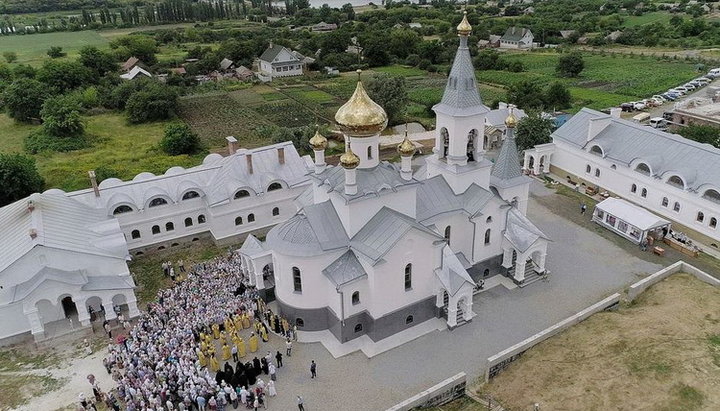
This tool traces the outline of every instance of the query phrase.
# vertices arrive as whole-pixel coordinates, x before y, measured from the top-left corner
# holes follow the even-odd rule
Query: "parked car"
[[[634,103],[634,108],[637,110],[643,110],[647,108],[647,104],[641,101]]]
[[[720,68],[714,68],[709,71],[705,77],[716,78],[716,77],[720,77]]]
[[[661,95],[654,95],[653,94],[652,99],[654,99],[661,102],[661,104],[665,104],[663,103],[667,102],[667,99]]]
[[[697,87],[690,83],[687,83],[683,85],[683,87],[691,91],[696,89]]]
[[[653,97],[649,99],[648,100],[652,102],[655,108],[663,105],[665,102],[665,101],[662,97],[658,96],[657,97]]]
[[[630,102],[626,102],[628,103],[622,103],[620,106],[621,110],[625,112],[631,112],[635,110],[634,105],[634,103]]]
[[[670,101],[672,101],[676,100],[679,96],[679,95],[672,93],[665,93],[661,96],[666,99]]]
[[[689,90],[686,88],[682,86],[680,86],[675,88],[670,90],[670,91],[674,91],[680,93],[680,95],[684,95],[688,93]]]

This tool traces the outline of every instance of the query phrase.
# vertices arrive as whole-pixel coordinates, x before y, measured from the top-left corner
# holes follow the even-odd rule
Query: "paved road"
[[[655,107],[647,110],[651,117],[662,117],[664,112],[669,112],[673,110],[676,104],[692,98],[709,98],[707,91],[709,86],[720,86],[720,78],[714,80],[706,86],[696,90],[674,101],[666,103],[659,107]],[[638,111],[632,113],[628,113],[631,117],[640,113],[642,113]],[[699,73],[697,77],[703,77]],[[676,85],[681,87],[681,84]],[[651,97],[650,95],[645,98]]]
[[[286,410],[296,409],[295,394],[304,395],[307,410],[383,410],[460,371],[467,372],[470,381],[480,376],[486,358],[530,336],[648,274],[659,270],[661,266],[638,259],[604,238],[561,217],[531,199],[528,216],[554,240],[549,247],[547,266],[553,273],[549,282],[538,282],[526,288],[509,291],[499,287],[476,296],[473,310],[478,314],[471,323],[452,331],[435,332],[370,359],[359,352],[334,360],[320,344],[296,344],[295,352],[278,375],[277,388],[279,395],[269,401],[269,409]],[[318,379],[310,380],[309,363],[312,358],[318,363]],[[534,195],[553,195],[537,182],[533,182]],[[272,341],[281,347],[282,342],[277,338]]]

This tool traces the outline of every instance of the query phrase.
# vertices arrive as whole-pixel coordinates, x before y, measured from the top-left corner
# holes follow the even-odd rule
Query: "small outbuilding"
[[[652,237],[656,240],[662,240],[665,235],[669,232],[671,223],[667,220],[663,219],[641,207],[619,198],[608,198],[597,204],[593,213],[593,221],[609,229],[619,235],[637,244],[645,241],[648,237]]]

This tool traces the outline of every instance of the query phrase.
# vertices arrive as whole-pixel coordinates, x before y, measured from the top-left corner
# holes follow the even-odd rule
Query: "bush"
[[[141,123],[150,121],[163,120],[173,117],[177,111],[178,105],[178,96],[174,89],[168,86],[158,83],[153,83],[151,86],[136,92],[131,95],[127,102],[126,108],[128,119],[131,123]]]
[[[166,127],[164,136],[160,143],[160,148],[166,153],[171,155],[194,154],[201,150],[201,141],[197,134],[193,132],[187,124],[179,123],[175,124],[171,124]]]
[[[4,90],[2,97],[9,116],[17,121],[26,122],[40,117],[40,111],[44,102],[48,95],[47,88],[41,83],[33,79],[21,78],[14,82]]]
[[[572,52],[572,53],[561,56],[558,61],[556,68],[557,75],[564,77],[577,77],[583,71],[584,67],[584,61],[581,54],[576,52]]]
[[[24,148],[27,153],[32,154],[37,154],[43,152],[66,152],[86,148],[90,145],[85,135],[64,137],[52,136],[45,133],[43,129],[39,129],[25,137],[24,142]]]
[[[62,47],[57,46],[53,46],[47,51],[47,55],[52,58],[58,58],[66,56],[66,55],[67,54],[62,51]]]
[[[35,192],[40,192],[45,184],[43,179],[39,174],[36,167],[35,162],[32,158],[18,154],[6,154],[0,153],[0,187],[4,187],[0,192],[0,207],[4,206],[18,200],[22,199]]]
[[[80,112],[82,108],[79,100],[72,95],[62,95],[47,99],[44,103],[40,114],[43,121],[43,129],[44,133],[50,136],[61,137],[73,137],[82,135],[84,132],[84,123],[81,117]]]
[[[15,52],[7,51],[3,53],[3,56],[7,62],[8,63],[12,63],[16,61],[17,59],[17,55]]]

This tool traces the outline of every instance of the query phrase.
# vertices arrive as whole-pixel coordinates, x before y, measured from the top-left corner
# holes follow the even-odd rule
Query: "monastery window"
[[[488,218],[487,216],[486,223],[488,224],[492,223],[492,218],[490,215]]]
[[[713,218],[710,218],[709,225],[711,228],[716,228],[717,224],[717,219],[715,217],[711,217]]]
[[[275,216],[279,216],[279,209],[278,207],[274,207],[272,211],[272,215]]]
[[[187,200],[200,197],[199,196],[199,193],[195,191],[189,191],[182,195],[182,200]]]
[[[189,218],[185,218],[184,223],[185,227],[189,227],[193,225],[193,221],[192,218],[188,217]]]
[[[159,206],[163,205],[167,205],[168,203],[166,199],[161,197],[159,197],[151,200],[148,206],[150,208]]]
[[[354,328],[354,332],[357,333],[362,332],[363,328],[362,324],[356,324]]]
[[[444,237],[448,244],[449,246],[450,244],[451,230],[451,226],[447,226],[445,229],[444,233]]]
[[[131,238],[133,239],[137,239],[141,238],[141,235],[139,230],[132,230],[131,234]]]
[[[487,229],[485,233],[484,239],[484,243],[485,245],[489,245],[490,244],[491,236],[491,229]]]
[[[406,291],[408,291],[412,289],[412,264],[410,263],[406,265],[404,275],[404,286]]]
[[[295,293],[296,292],[301,293],[302,291],[302,282],[300,269],[296,267],[292,267],[293,283]]]
[[[152,229],[152,234],[160,234],[160,227],[157,225],[153,225],[151,231]]]
[[[467,144],[466,153],[468,161],[475,161],[475,148],[478,132],[476,129],[472,129],[468,134],[468,140]]]
[[[174,223],[172,222],[167,222],[165,226],[167,232],[168,231],[173,231],[174,229]]]
[[[280,183],[276,182],[273,182],[275,183],[270,184],[267,189],[268,192],[277,190],[282,189],[282,185]]]
[[[720,204],[720,192],[717,191],[713,189],[709,189],[703,194],[702,198]]]
[[[696,220],[699,222],[703,222],[704,220],[704,212],[703,214],[700,210],[697,214]]]
[[[250,193],[246,190],[240,190],[236,192],[234,196],[234,199],[239,199],[241,198],[250,196]]]
[[[411,315],[410,315],[406,317],[405,321],[406,325],[413,323],[414,319],[415,318]]]
[[[667,207],[669,203],[669,201],[667,197],[663,197],[661,205],[664,207]]]
[[[116,207],[113,212],[113,215],[116,215],[124,213],[132,212],[133,210],[130,206],[126,205],[121,205],[117,207]]]
[[[646,198],[647,196],[647,189],[645,188],[643,188],[641,192],[641,197]]]
[[[440,134],[442,142],[443,157],[447,157],[449,149],[449,135],[448,130],[444,127],[440,129]]]
[[[351,299],[353,305],[356,305],[360,303],[360,294],[358,291],[354,291],[356,292],[353,292]]]
[[[614,170],[618,168],[617,167],[614,163],[610,168]]]
[[[235,225],[238,226],[243,224],[243,220],[241,216],[239,216],[235,218]]]
[[[297,319],[296,317],[295,323],[298,328],[300,328],[304,327],[304,321],[303,319],[298,317]]]
[[[483,272],[483,277],[488,277],[490,273],[490,270],[486,268]]]
[[[680,210],[680,204],[679,202],[675,202],[674,205],[673,209],[675,212],[679,212]]]
[[[652,174],[648,165],[644,163],[641,163],[636,166],[635,171],[636,171],[642,174],[648,175],[648,176]]]
[[[678,176],[674,175],[667,180],[667,184],[668,184],[681,189],[684,189],[684,183],[682,179]]]
[[[636,193],[637,191],[637,186],[636,184],[632,184],[631,187],[631,193]]]
[[[600,169],[598,168],[596,168],[595,173],[595,177],[600,177]]]
[[[367,149],[367,159],[371,159],[373,158],[372,153],[372,146],[368,146]]]
[[[255,218],[254,213],[253,215],[252,213],[248,215],[247,219],[249,223],[255,222]]]
[[[592,168],[591,167],[590,165],[586,165],[586,173],[590,173]]]
[[[591,147],[590,152],[592,154],[597,155],[602,157],[603,155],[603,151],[601,147],[597,145],[595,145]]]
[[[202,214],[198,216],[198,224],[202,224],[206,222],[206,217]]]

